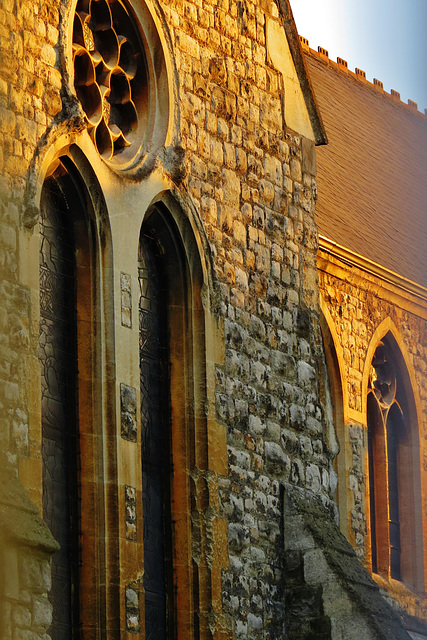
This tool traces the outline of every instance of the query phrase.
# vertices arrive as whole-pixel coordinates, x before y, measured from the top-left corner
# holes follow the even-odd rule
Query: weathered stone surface
[[[360,563],[353,549],[339,530],[331,512],[305,490],[297,490],[288,484],[285,488],[284,497],[285,525],[284,532],[284,542],[286,549],[286,574],[291,578],[286,589],[287,607],[287,625],[292,639],[310,638],[314,629],[318,630],[323,638],[355,640],[359,638],[376,640],[394,638],[409,640],[409,636],[396,613],[382,597],[378,587]]]
[[[139,594],[139,590],[132,585],[127,585],[125,592],[126,620],[126,628],[129,633],[136,634],[140,632],[140,615]]]
[[[41,518],[38,510],[27,494],[16,475],[15,471],[7,461],[3,453],[0,453],[0,518],[1,532],[5,540],[14,541],[25,546],[38,548],[47,553],[57,550],[58,546],[45,523]],[[31,586],[42,584],[42,580],[40,572],[40,560],[33,558],[29,555],[22,559],[22,568],[24,579],[24,585]]]
[[[137,441],[137,421],[136,414],[137,410],[136,389],[121,382],[120,387],[121,422],[121,432],[122,438],[135,442]]]
[[[32,606],[32,622],[35,627],[42,627],[43,629],[47,629],[50,627],[52,620],[52,607],[46,595],[41,595],[39,596],[34,596]]]
[[[136,488],[126,485],[125,488],[125,517],[126,539],[135,542],[137,541],[137,525],[136,502]]]
[[[131,279],[130,275],[125,273],[121,273],[120,276],[121,300],[121,321],[122,325],[131,328],[132,326],[132,302],[131,283]]]
[[[114,629],[141,634],[143,551],[139,530],[141,460],[137,434],[138,378],[137,330],[132,321],[132,282],[137,282],[137,240],[142,222],[162,198],[174,196],[173,213],[160,206],[184,257],[182,326],[173,328],[192,343],[165,356],[165,379],[173,367],[183,369],[184,395],[167,414],[175,457],[170,463],[178,483],[171,486],[173,508],[178,503],[172,538],[183,530],[188,549],[174,549],[174,557],[189,559],[191,619],[197,618],[201,636],[219,638],[340,637],[349,620],[331,621],[318,572],[331,562],[323,548],[330,541],[318,538],[297,518],[289,525],[298,542],[293,550],[283,542],[284,507],[281,493],[284,481],[301,488],[330,506],[337,488],[322,379],[325,367],[319,324],[319,279],[343,344],[352,409],[360,411],[363,352],[378,318],[371,291],[359,296],[316,271],[317,234],[314,213],[317,196],[315,152],[310,118],[284,26],[284,3],[247,0],[159,0],[154,22],[145,25],[145,3],[134,7],[146,35],[160,27],[161,41],[147,69],[160,75],[146,84],[149,91],[160,86],[160,95],[150,96],[149,122],[159,139],[168,134],[168,144],[138,176],[114,171],[99,156],[76,105],[68,43],[75,5],[57,0],[32,3],[4,0],[0,14],[0,250],[1,349],[0,370],[1,448],[12,468],[14,503],[0,491],[0,516],[8,542],[18,540],[19,546],[11,556],[18,568],[19,584],[8,584],[15,609],[5,607],[5,638],[46,638],[51,615],[45,593],[52,587],[47,556],[56,546],[39,516],[42,506],[41,439],[37,351],[39,294],[37,227],[38,203],[33,202],[51,162],[64,154],[77,166],[88,186],[88,227],[79,220],[75,234],[91,235],[93,272],[79,287],[77,310],[79,336],[83,336],[78,365],[94,377],[79,379],[83,401],[79,424],[82,456],[76,461],[82,481],[78,488],[84,552],[89,539],[101,531],[106,547],[102,562],[82,555],[84,581],[105,585],[112,611],[102,612]],[[358,555],[363,556],[366,526],[363,510],[363,430],[356,422],[348,428],[354,463],[349,471],[354,504],[351,515]],[[412,356],[425,403],[425,343],[415,338],[426,328],[409,314],[394,311]],[[198,256],[187,254],[187,235],[195,234],[201,275],[191,270]],[[33,506],[15,481],[19,470],[38,506]],[[176,442],[176,419],[186,414],[183,442]],[[120,296],[109,285],[109,268],[120,281]],[[352,634],[364,634],[363,620],[354,618]],[[160,51],[163,42],[167,55],[167,73],[162,71]],[[298,591],[300,598],[288,595],[288,575]],[[159,255],[169,250],[163,238],[157,238]],[[85,304],[98,307],[89,321]],[[346,565],[351,581],[361,577]],[[212,451],[221,432],[220,454]],[[344,612],[348,603],[332,595]],[[163,116],[154,123],[157,108]]]

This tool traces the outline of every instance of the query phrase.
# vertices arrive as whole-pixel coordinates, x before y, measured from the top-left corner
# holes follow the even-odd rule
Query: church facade
[[[365,254],[346,237],[329,233],[337,210],[354,219],[334,194],[341,176],[336,176],[336,115],[321,91],[338,72],[301,45],[288,1],[81,0],[69,2],[6,0],[2,4],[0,111],[1,133],[1,405],[0,450],[1,631],[5,639],[177,638],[181,639],[424,638],[427,516],[426,419],[426,283],[421,256],[419,273],[382,259],[394,251],[382,242],[383,254]],[[422,238],[426,228],[416,219],[410,242]],[[426,130],[424,115],[410,112],[421,132]],[[415,216],[423,190],[413,196]]]
[[[405,106],[396,91],[386,94],[380,81],[368,82],[360,69],[353,74],[341,58],[335,64],[321,47],[316,53],[302,40],[310,75],[329,136],[329,145],[318,151],[318,179],[319,197],[316,215],[319,232],[318,268],[322,311],[321,321],[334,399],[335,423],[341,450],[337,458],[338,490],[341,528],[382,589],[403,605],[407,613],[425,618],[425,600],[419,597],[425,583],[425,453],[425,385],[424,381],[427,266],[425,254],[425,213],[422,203],[427,195],[424,178],[427,134],[425,117],[410,100]],[[400,174],[406,187],[402,190],[396,176]],[[397,231],[404,218],[406,223]]]

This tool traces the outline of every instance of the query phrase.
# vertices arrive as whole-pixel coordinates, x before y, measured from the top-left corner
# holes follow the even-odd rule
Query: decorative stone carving
[[[130,541],[137,542],[137,526],[136,503],[136,490],[134,487],[126,485],[125,488],[125,512],[126,534],[126,539]]]
[[[135,442],[137,441],[137,429],[136,412],[137,408],[136,399],[136,389],[121,383],[120,388],[121,414],[121,435],[123,439]]]
[[[146,59],[139,36],[129,9],[119,0],[109,3],[105,0],[79,0],[74,18],[73,33],[73,48],[74,82],[76,93],[86,115],[89,133],[101,157],[108,161],[120,164],[132,160],[140,148],[145,131],[145,122],[147,118],[148,77]]]
[[[136,583],[132,583],[127,585],[125,593],[126,615],[126,628],[129,633],[136,634],[140,632],[140,607],[138,586]]]
[[[121,297],[121,325],[130,328],[132,327],[132,305],[131,282],[131,276],[128,274],[122,272],[120,275]]]
[[[375,352],[371,367],[369,382],[369,388],[373,393],[378,402],[384,416],[389,407],[396,401],[396,372],[392,360],[387,357],[383,343],[380,343]]]

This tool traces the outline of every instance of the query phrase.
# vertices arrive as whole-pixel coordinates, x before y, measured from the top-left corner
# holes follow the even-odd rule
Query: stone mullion
[[[192,517],[192,537],[193,559],[196,565],[197,583],[197,599],[195,603],[199,626],[200,640],[210,638],[208,618],[211,604],[210,569],[207,560],[208,541],[207,536],[208,520],[209,516],[207,512],[208,504],[208,495],[206,477],[206,472],[195,469],[195,481],[192,483],[194,488],[194,507]]]
[[[380,425],[375,428],[373,435],[373,457],[376,473],[374,488],[375,494],[375,512],[376,532],[377,554],[377,572],[384,577],[389,578],[390,554],[389,523],[389,509],[388,498],[389,494],[388,479],[387,440],[386,424],[384,418],[384,413],[376,397],[377,414],[380,416]]]

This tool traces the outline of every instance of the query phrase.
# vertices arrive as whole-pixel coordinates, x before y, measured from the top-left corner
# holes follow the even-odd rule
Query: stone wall
[[[51,623],[52,617],[52,608],[47,596],[51,588],[51,573],[50,560],[51,554],[59,548],[40,516],[37,507],[33,504],[16,476],[16,472],[8,460],[4,452],[0,452],[0,563],[1,567],[0,580],[0,636],[6,640],[44,637]]]
[[[270,62],[266,44],[266,19],[279,23],[279,8],[274,2],[163,2],[161,8],[172,45],[178,83],[180,129],[176,132],[182,167],[171,176],[182,198],[201,219],[211,255],[216,285],[215,311],[224,324],[226,359],[216,370],[216,418],[228,431],[229,475],[220,479],[221,514],[229,523],[230,562],[223,579],[226,626],[237,636],[262,637],[268,627],[272,636],[283,633],[283,618],[279,483],[288,479],[328,499],[334,494],[335,480],[324,436],[324,418],[318,372],[323,358],[319,331],[316,268],[317,237],[313,218],[316,196],[314,143],[285,128],[283,105],[283,76]],[[69,84],[65,30],[70,21],[69,6],[48,3],[3,3],[2,79],[2,221],[3,227],[2,284],[6,306],[3,316],[5,358],[2,441],[11,461],[18,465],[18,459],[30,455],[29,464],[20,463],[22,477],[41,506],[40,439],[37,357],[38,321],[37,274],[28,274],[25,250],[37,251],[37,236],[22,224],[36,220],[36,210],[29,204],[37,189],[36,179],[49,140],[54,139],[55,128],[67,125],[70,115],[67,98],[74,90]],[[205,515],[207,529],[211,526],[210,506]],[[35,372],[29,381],[28,370]]]
[[[1,4],[0,77],[0,265],[1,306],[0,327],[2,334],[2,362],[0,370],[0,406],[2,425],[0,433],[1,447],[8,455],[9,461],[16,466],[18,457],[28,457],[31,450],[37,459],[39,443],[29,437],[29,424],[35,407],[28,381],[30,370],[37,380],[38,374],[35,359],[38,339],[37,316],[28,286],[25,253],[27,248],[23,242],[22,229],[25,195],[28,189],[27,172],[37,155],[37,146],[56,115],[61,109],[60,89],[62,81],[57,49],[59,34],[59,3],[31,3],[19,0],[6,0]],[[40,488],[34,485],[34,498],[40,502]]]
[[[378,285],[368,280],[359,280],[357,284],[351,276],[351,270],[346,270],[345,277],[319,272],[321,293],[333,319],[343,352],[343,360],[348,377],[349,407],[357,411],[362,411],[362,389],[361,385],[367,352],[375,331],[386,318],[390,318],[398,330],[411,359],[415,374],[418,394],[424,407],[427,402],[427,395],[425,379],[427,350],[427,325],[425,319],[402,300],[399,304],[387,298],[387,293],[382,291]],[[427,423],[424,418],[422,431],[427,434]]]
[[[427,352],[427,320],[423,306],[418,304],[416,297],[400,293],[398,289],[371,276],[363,275],[357,267],[350,268],[335,258],[326,258],[326,253],[320,251],[319,274],[320,292],[329,316],[328,324],[334,335],[339,351],[339,366],[347,385],[341,400],[345,405],[344,412],[347,417],[340,435],[341,456],[345,456],[346,476],[339,474],[339,482],[347,485],[347,513],[341,513],[342,529],[351,541],[360,560],[366,567],[370,568],[370,542],[367,516],[369,505],[367,478],[367,462],[366,393],[368,360],[373,356],[373,349],[390,328],[397,340],[411,379],[408,392],[413,394],[417,407],[419,423],[413,425],[419,432],[423,518],[425,528],[425,494],[426,488],[425,439],[427,431],[427,393],[425,376]],[[390,593],[390,602],[397,601],[409,614],[426,617],[426,600],[403,587],[391,586],[387,580],[380,580],[382,588]]]
[[[226,358],[223,366],[217,368],[216,418],[227,428],[229,474],[220,482],[222,511],[229,524],[229,568],[223,574],[224,608],[236,638],[282,637],[284,630],[282,512],[279,491],[280,481],[289,481],[327,499],[334,495],[335,477],[326,441],[325,417],[319,382],[323,356],[318,323],[318,304],[316,264],[317,237],[314,221],[316,193],[313,143],[294,132],[284,130],[281,94],[282,78],[269,63],[265,40],[265,21],[278,15],[275,3],[225,3],[163,3],[168,21],[172,26],[182,103],[182,141],[189,172],[184,182],[203,220],[212,251],[215,274],[220,287],[219,311],[224,320]]]
[[[52,622],[52,607],[48,599],[49,591],[51,587],[50,577],[51,571],[49,554],[36,553],[34,549],[21,547],[14,548],[4,543],[3,548],[2,570],[6,573],[3,577],[5,583],[3,587],[0,617],[0,628],[3,640],[13,640],[17,638],[37,638],[44,637]]]
[[[121,407],[120,391],[135,390],[139,382],[136,310],[129,302],[137,296],[138,274],[128,252],[139,234],[146,207],[165,190],[174,194],[184,216],[192,221],[209,272],[202,288],[202,303],[209,299],[211,317],[224,341],[211,352],[226,354],[212,362],[204,355],[206,367],[215,371],[203,411],[214,418],[218,433],[226,432],[227,451],[210,453],[208,469],[199,460],[191,472],[198,504],[192,504],[193,530],[192,562],[204,577],[196,606],[201,637],[278,638],[285,634],[285,592],[282,484],[287,481],[333,508],[337,478],[332,463],[337,448],[328,414],[316,265],[317,237],[314,214],[317,195],[314,137],[291,129],[284,115],[284,75],[273,63],[266,36],[267,21],[281,28],[285,3],[220,0],[164,0],[149,5],[169,46],[170,82],[176,82],[172,143],[136,181],[111,169],[96,155],[70,81],[70,4],[6,0],[0,14],[2,80],[0,84],[1,166],[1,323],[4,364],[0,370],[2,422],[0,435],[3,450],[39,509],[41,505],[40,371],[38,365],[38,265],[37,195],[44,180],[49,149],[55,146],[56,157],[68,153],[71,141],[88,156],[99,183],[88,173],[92,195],[103,184],[112,237],[112,264],[118,286],[105,294],[117,317],[100,322],[114,327],[108,349],[116,355],[113,389],[105,378],[108,432],[85,441],[95,462],[90,469],[94,479],[102,465],[91,447],[103,442],[109,498],[105,513],[96,498],[105,488],[90,486],[99,530],[105,525],[107,574],[111,577],[111,600],[107,602],[109,634],[140,630],[139,597],[142,569],[136,518],[123,518],[130,493],[118,489],[119,485],[132,489],[132,510],[141,515],[140,471],[138,398]],[[6,606],[7,619],[17,628],[45,630],[49,623],[45,594],[48,587],[47,554],[55,549],[46,530],[30,552],[21,541],[34,566],[34,577],[16,599],[16,614]],[[130,438],[119,438],[125,421],[131,422]],[[38,602],[45,603],[43,623],[37,621]],[[304,112],[297,117],[310,130],[310,116]],[[46,558],[38,559],[45,535]],[[218,596],[212,585],[216,580],[223,594]],[[290,73],[297,77],[289,54]],[[118,400],[114,419],[114,390]],[[69,130],[70,140],[59,137]]]
[[[0,323],[1,345],[0,368],[0,451],[7,457],[1,462],[6,475],[2,478],[3,490],[16,474],[18,467],[26,478],[32,499],[41,506],[40,441],[33,423],[38,421],[36,392],[39,387],[37,357],[36,300],[32,299],[26,280],[25,246],[20,241],[24,196],[27,185],[26,178],[27,171],[36,153],[37,144],[61,106],[60,96],[61,76],[54,47],[58,43],[59,12],[56,3],[39,4],[7,0],[1,3],[0,14]],[[38,522],[37,508],[25,521],[15,519],[10,505],[2,505],[1,537],[3,549],[1,597],[3,606],[0,632],[3,638],[42,637],[50,625],[51,608],[46,596],[50,586],[50,554],[56,547],[47,528],[40,528],[38,537],[28,546],[28,540],[22,540],[21,533],[30,535],[31,523]],[[5,522],[14,524],[17,530],[20,522],[25,532],[13,531],[6,535]],[[35,464],[26,466],[31,455]],[[19,501],[15,491],[14,502]]]

